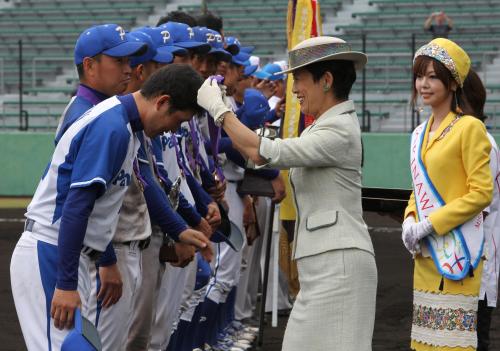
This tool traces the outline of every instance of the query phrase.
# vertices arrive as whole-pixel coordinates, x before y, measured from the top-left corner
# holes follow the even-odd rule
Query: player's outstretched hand
[[[123,284],[119,270],[116,264],[111,264],[113,265],[103,267],[99,267],[99,277],[101,282],[101,286],[97,296],[97,300],[101,301],[102,307],[107,308],[117,303],[120,298],[122,294],[122,288]]]
[[[209,244],[209,240],[202,232],[192,229],[189,228],[180,233],[179,237],[179,241],[183,243],[192,245],[199,249],[205,249]]]
[[[209,194],[214,200],[219,202],[223,200],[227,186],[227,182],[225,179],[224,181],[216,180],[215,186],[208,189]]]
[[[221,89],[218,84],[217,80],[213,77],[208,77],[198,91],[197,100],[198,105],[206,110],[214,119],[216,123],[223,114],[231,111],[226,105],[223,100],[223,93]]]
[[[205,217],[208,222],[214,231],[220,226],[221,222],[221,216],[219,208],[216,202],[211,203],[206,206],[208,207],[208,211],[206,217]]]
[[[201,232],[209,239],[213,233],[213,229],[205,218],[201,218],[199,225],[193,228]]]
[[[172,262],[171,265],[175,267],[179,267],[183,268],[189,264],[194,258],[195,252],[195,247],[191,245],[180,242],[179,243],[175,243],[175,251],[178,258],[177,262]]]
[[[73,326],[74,318],[74,312],[77,307],[80,308],[81,306],[81,300],[78,291],[74,290],[61,290],[56,287],[53,297],[51,307],[51,316],[54,320],[54,326],[61,330],[65,328],[69,329]]]
[[[211,262],[213,258],[213,248],[211,243],[209,243],[206,248],[202,249],[200,249],[200,253],[204,260],[208,262]]]

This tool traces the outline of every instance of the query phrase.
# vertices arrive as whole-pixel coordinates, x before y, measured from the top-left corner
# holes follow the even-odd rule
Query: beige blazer
[[[269,162],[265,166],[283,169],[290,168],[290,176],[297,213],[297,219],[295,228],[294,257],[296,259],[338,249],[355,248],[365,250],[373,254],[373,245],[362,217],[361,194],[361,157],[362,151],[360,129],[353,102],[346,101],[331,108],[322,115],[297,138],[270,140],[262,137],[259,149],[260,155]]]

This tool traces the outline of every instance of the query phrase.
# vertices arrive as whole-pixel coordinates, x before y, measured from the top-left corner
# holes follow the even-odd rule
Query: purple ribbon
[[[172,141],[176,155],[177,162],[181,170],[183,171],[184,175],[186,175],[191,174],[191,173],[188,168],[185,164],[185,160],[180,148],[177,138],[176,134],[172,132],[171,134],[172,138]]]
[[[140,171],[140,170],[137,157],[135,157],[133,163],[133,170],[136,177],[142,187],[142,190],[148,186],[148,184],[142,175]]]
[[[207,115],[208,121],[208,125],[210,137],[210,141],[215,171],[217,176],[222,183],[225,179],[222,169],[219,163],[218,155],[219,151],[219,145],[221,137],[221,127],[217,127],[211,117]]]
[[[164,184],[168,184],[168,182],[166,178],[159,172],[158,165],[156,158],[156,157],[153,151],[153,147],[150,139],[145,137],[149,153],[151,157],[153,165],[153,169],[158,179]]]

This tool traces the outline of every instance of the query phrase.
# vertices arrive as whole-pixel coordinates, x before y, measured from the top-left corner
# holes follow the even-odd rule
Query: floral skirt
[[[445,278],[442,285],[442,278],[437,271],[431,258],[425,258],[419,255],[415,260],[414,281],[414,293],[411,341],[411,349],[419,351],[432,351],[436,350],[451,351],[475,351],[477,346],[477,318],[478,298],[483,265],[482,261],[474,271],[474,277],[468,277],[461,281],[453,281]]]

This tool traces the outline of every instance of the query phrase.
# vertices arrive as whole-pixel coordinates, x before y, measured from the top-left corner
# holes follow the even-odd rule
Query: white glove
[[[420,222],[416,223],[413,216],[409,216],[403,223],[403,229],[402,236],[403,242],[408,251],[414,255],[420,251],[419,241],[434,231],[434,229],[428,218]]]
[[[223,100],[223,94],[217,82],[213,77],[207,78],[198,91],[197,100],[198,105],[205,109],[214,119],[216,125],[221,126],[223,121],[223,115],[227,112],[231,112],[231,109],[227,107]]]

